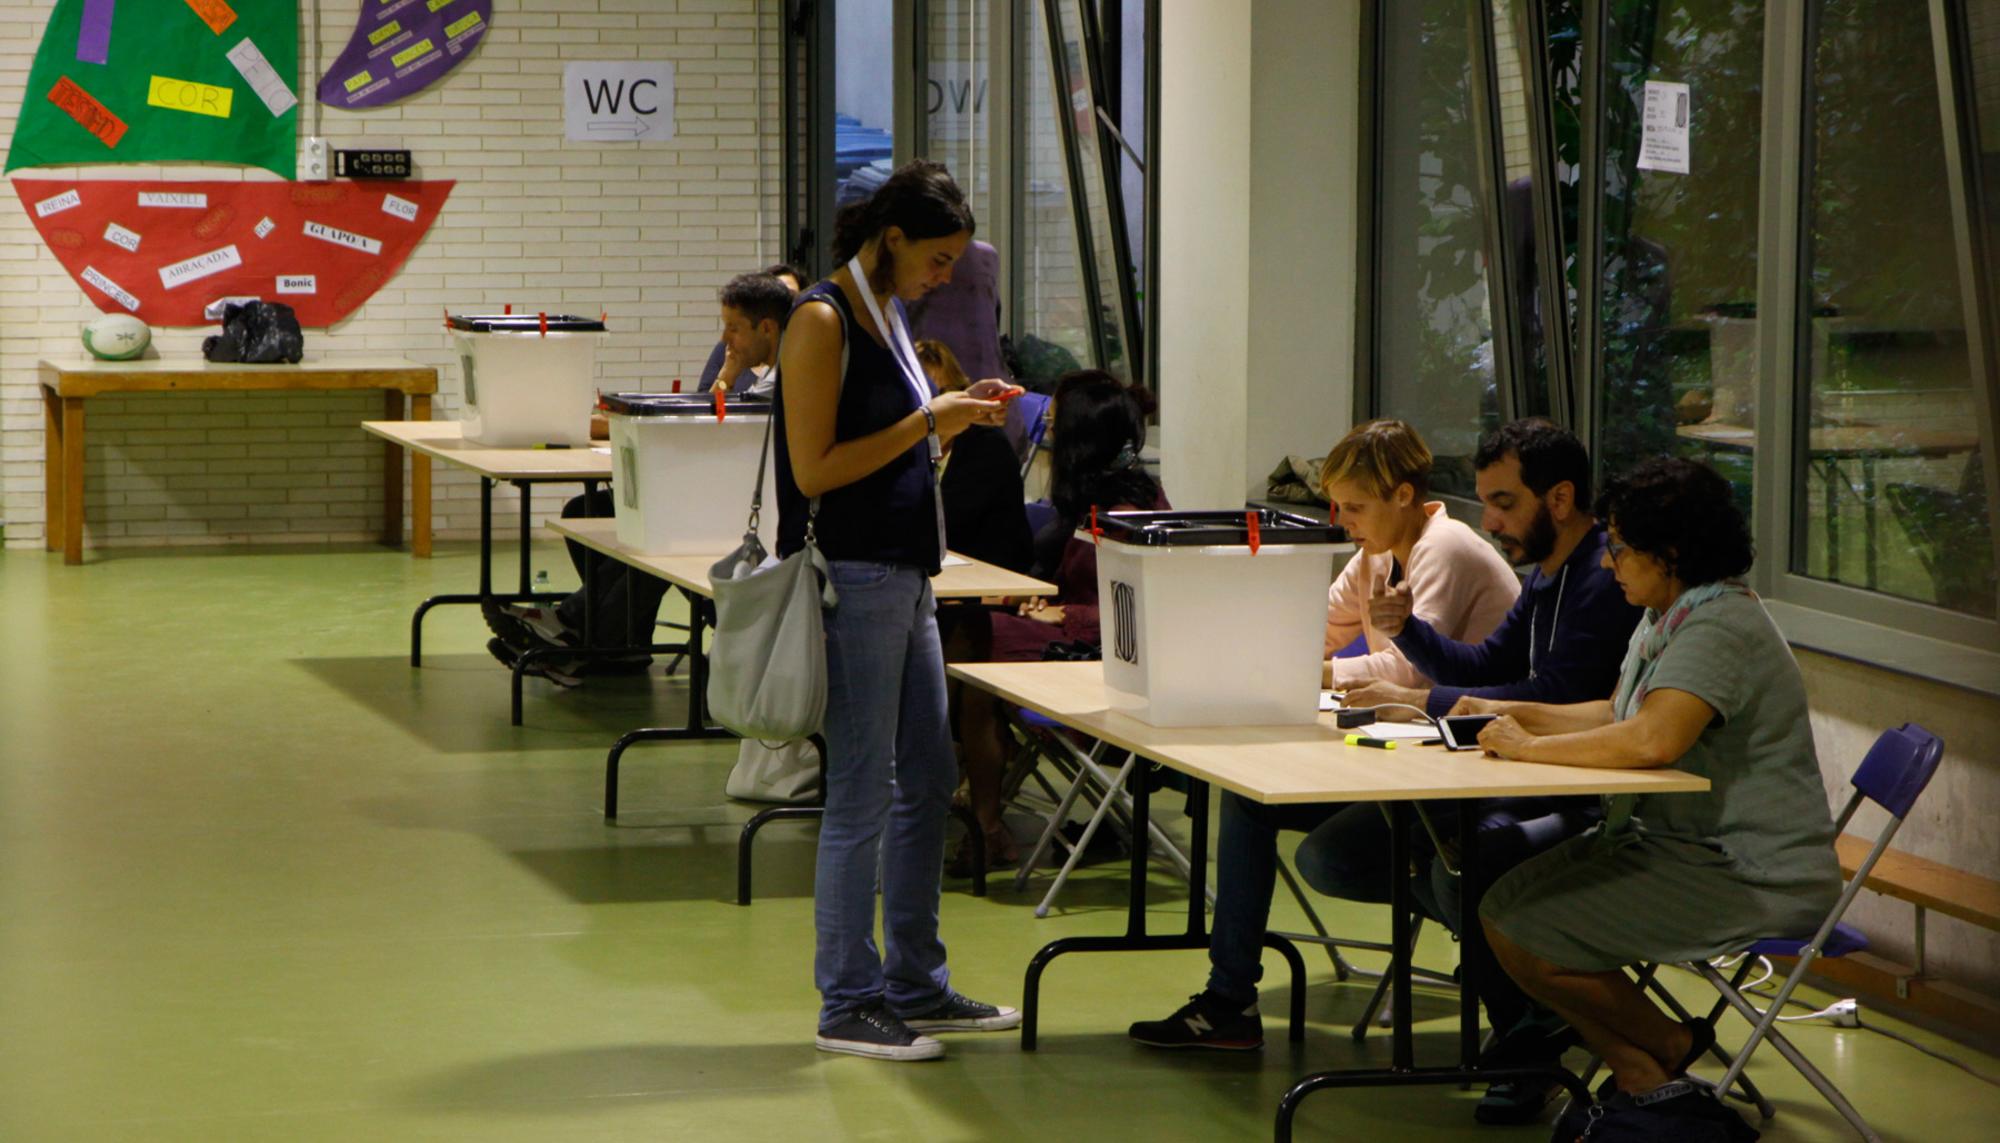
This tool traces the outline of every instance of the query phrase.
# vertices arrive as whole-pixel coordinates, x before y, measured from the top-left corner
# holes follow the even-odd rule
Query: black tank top
[[[827,558],[901,564],[938,574],[940,544],[935,487],[927,440],[922,440],[868,476],[822,495],[814,529],[818,546]],[[821,281],[802,292],[793,309],[810,304],[831,304],[841,317],[847,360],[836,410],[835,441],[859,439],[894,424],[919,408],[918,399],[891,352],[861,330],[844,292],[832,281]],[[781,374],[776,387],[775,468],[779,506],[778,555],[783,558],[802,548],[810,503],[796,485],[789,454],[784,411],[784,379]]]

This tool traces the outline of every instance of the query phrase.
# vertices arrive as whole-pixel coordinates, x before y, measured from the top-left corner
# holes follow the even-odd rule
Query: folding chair
[[[1868,948],[1867,936],[1840,920],[1936,770],[1943,752],[1942,740],[1915,723],[1884,731],[1861,762],[1853,778],[1854,791],[1836,821],[1836,835],[1845,829],[1864,799],[1874,802],[1889,814],[1868,855],[1811,938],[1767,938],[1752,943],[1730,979],[1707,962],[1689,965],[1721,994],[1708,1018],[1712,1023],[1726,1007],[1733,1008],[1754,1026],[1751,1034],[1732,1059],[1718,1050],[1729,1066],[1717,1089],[1727,1093],[1740,1082],[1751,1054],[1766,1040],[1867,1140],[1876,1143],[1880,1138],[1844,1096],[1775,1026],[1791,995],[1817,958],[1846,956]],[[1760,957],[1796,957],[1798,961],[1761,1013],[1742,993],[1742,982]],[[1663,994],[1650,965],[1641,970],[1641,982]],[[1775,1110],[1751,1088],[1746,1090],[1767,1119]]]
[[[1131,845],[1139,844],[1142,835],[1184,878],[1192,876],[1189,859],[1180,846],[1153,821],[1139,823],[1132,821],[1132,798],[1126,787],[1138,771],[1139,757],[1128,753],[1114,775],[1110,770],[1106,743],[1092,739],[1086,747],[1074,740],[1066,728],[1031,711],[1009,708],[1005,718],[1025,744],[1009,768],[1009,801],[1019,802],[1019,788],[1032,776],[1053,803],[1037,842],[1016,873],[1015,890],[1022,891],[1044,857],[1058,845],[1067,850],[1067,857],[1034,914],[1044,918],[1102,823],[1109,817]],[[1092,812],[1080,836],[1073,843],[1061,832],[1075,806],[1082,798],[1091,797]],[[1039,769],[1044,762],[1070,784],[1060,795]]]

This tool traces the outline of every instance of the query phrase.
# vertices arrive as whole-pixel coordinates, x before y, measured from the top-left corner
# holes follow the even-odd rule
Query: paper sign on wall
[[[674,134],[674,63],[667,61],[594,61],[567,63],[563,72],[566,139],[579,142],[671,141]]]
[[[1691,100],[1689,84],[1649,80],[1645,82],[1640,155],[1636,165],[1640,169],[1685,174],[1690,173],[1690,124]]]

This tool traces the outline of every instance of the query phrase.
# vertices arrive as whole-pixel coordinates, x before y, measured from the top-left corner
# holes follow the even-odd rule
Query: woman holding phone
[[[976,225],[960,191],[942,165],[921,160],[902,167],[868,200],[842,208],[834,234],[835,274],[801,292],[780,351],[775,471],[780,511],[778,554],[782,557],[814,542],[827,560],[838,602],[824,613],[828,672],[826,806],[819,839],[815,891],[815,982],[823,998],[815,1044],[821,1050],[892,1060],[937,1059],[944,1045],[924,1032],[998,1030],[1019,1024],[1018,1010],[971,1001],[953,989],[937,932],[945,821],[957,778],[930,578],[940,570],[946,542],[937,473],[944,442],[974,424],[1002,424],[1011,385],[986,379],[961,392],[933,393],[911,343],[903,305],[947,282]],[[883,947],[875,944],[877,876],[883,903]]]

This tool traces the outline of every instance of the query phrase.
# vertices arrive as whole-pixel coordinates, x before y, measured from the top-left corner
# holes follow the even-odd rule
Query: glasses
[[[1606,553],[1615,562],[1632,549],[1628,545],[1615,539],[1606,538]]]

